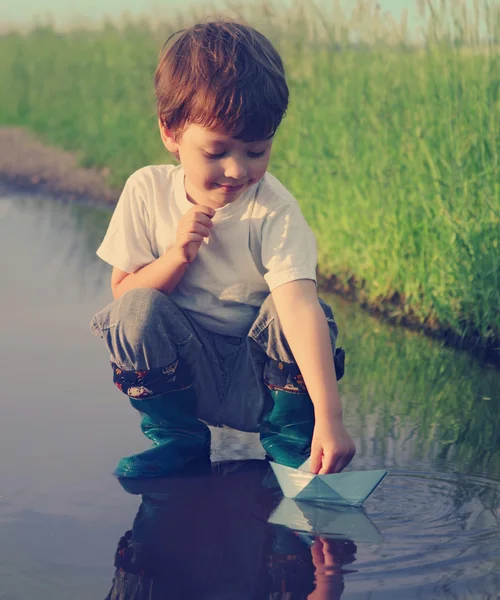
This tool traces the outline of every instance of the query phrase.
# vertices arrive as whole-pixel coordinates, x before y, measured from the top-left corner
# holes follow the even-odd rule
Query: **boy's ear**
[[[160,131],[161,138],[164,145],[167,150],[175,154],[178,150],[178,145],[175,141],[172,132],[162,123],[161,119],[158,119],[158,123]]]

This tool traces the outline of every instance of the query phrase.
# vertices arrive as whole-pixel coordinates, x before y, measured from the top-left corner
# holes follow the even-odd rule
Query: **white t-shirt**
[[[170,297],[208,330],[216,333],[238,336],[246,335],[262,303],[270,291],[282,284],[299,279],[316,280],[317,255],[315,237],[306,222],[295,199],[275,177],[267,172],[260,181],[249,188],[234,202],[216,210],[209,238],[204,240],[195,259],[187,268],[186,272]],[[146,166],[135,172],[126,182],[97,255],[106,262],[128,273],[132,273],[155,260],[174,244],[179,220],[194,206],[186,197],[184,185],[184,171],[181,165]]]

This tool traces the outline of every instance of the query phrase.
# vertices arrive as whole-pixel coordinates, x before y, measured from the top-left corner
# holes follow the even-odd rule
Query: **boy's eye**
[[[206,152],[204,153],[207,158],[214,159],[218,159],[223,157],[225,153],[213,154],[211,154]],[[266,151],[263,151],[258,153],[250,152],[247,154],[252,158],[258,158],[263,157]]]
[[[220,158],[225,154],[223,153],[215,154],[211,154],[206,152],[204,153],[207,158],[214,159]]]

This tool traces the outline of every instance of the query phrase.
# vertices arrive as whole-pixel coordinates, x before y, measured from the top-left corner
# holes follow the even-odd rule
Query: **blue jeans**
[[[121,369],[129,371],[158,369],[170,365],[179,359],[187,363],[192,375],[197,398],[197,417],[212,426],[225,426],[244,431],[256,432],[268,396],[266,383],[284,388],[287,380],[301,378],[293,356],[283,333],[271,294],[264,301],[246,337],[238,337],[216,334],[208,331],[198,324],[192,316],[178,306],[166,295],[154,289],[135,289],[127,292],[95,315],[90,323],[93,333],[103,339],[111,355],[111,361]],[[334,356],[338,330],[331,308],[318,298],[327,319]]]

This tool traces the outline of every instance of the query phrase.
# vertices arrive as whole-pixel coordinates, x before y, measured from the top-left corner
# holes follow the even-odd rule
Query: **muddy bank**
[[[78,162],[78,156],[66,151],[45,145],[28,132],[20,128],[0,127],[0,182],[31,193],[46,193],[70,201],[76,201],[113,207],[121,191],[108,185],[106,181],[106,169],[102,170],[82,168]],[[363,286],[352,280],[346,285],[339,281],[333,276],[324,277],[320,276],[320,284],[323,289],[357,302],[366,310],[395,324],[422,332],[431,337],[442,340],[448,345],[468,350],[475,356],[489,362],[500,366],[500,340],[493,340],[487,343],[477,334],[461,337],[441,323],[428,321],[423,323],[413,315],[405,313],[401,298],[396,294],[375,304],[368,302],[363,291]]]
[[[77,155],[43,144],[28,132],[20,128],[8,127],[0,127],[0,181],[5,184],[14,186],[18,189],[35,193],[45,193],[71,201],[77,200],[113,206],[119,197],[120,190],[110,187],[106,182],[106,172],[95,169],[82,168],[79,164]]]

